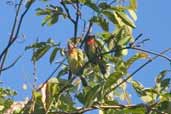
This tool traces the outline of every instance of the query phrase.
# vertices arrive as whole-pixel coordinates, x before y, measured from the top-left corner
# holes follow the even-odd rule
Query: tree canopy
[[[36,63],[48,53],[51,53],[48,60],[50,64],[56,65],[56,69],[51,74],[42,84],[37,87],[35,84],[37,80],[36,70],[33,74],[35,80],[31,98],[23,104],[15,109],[12,108],[16,102],[11,97],[17,95],[15,91],[1,87],[0,88],[0,113],[27,114],[82,114],[88,111],[94,110],[98,110],[100,114],[169,114],[171,111],[170,105],[171,101],[170,84],[170,77],[167,76],[170,74],[170,69],[161,69],[156,77],[154,87],[147,88],[140,82],[132,78],[135,74],[141,70],[147,65],[154,61],[159,57],[165,59],[171,65],[171,59],[164,54],[171,49],[166,49],[159,53],[144,49],[143,44],[149,39],[142,39],[142,32],[136,36],[133,36],[133,31],[136,27],[135,23],[137,19],[136,10],[137,12],[137,0],[61,0],[53,2],[50,0],[42,0],[38,1],[34,0],[19,0],[15,5],[16,9],[16,13],[12,27],[8,43],[4,49],[0,53],[0,75],[3,72],[8,72],[8,69],[15,67],[15,64],[20,60],[21,56],[20,56],[10,65],[6,67],[4,64],[10,49],[15,43],[18,37],[24,19],[32,6],[38,2],[42,2],[49,5],[44,6],[46,7],[40,6],[35,10],[36,15],[43,17],[42,26],[52,26],[57,23],[62,23],[63,21],[67,21],[72,24],[73,28],[71,28],[72,32],[71,37],[66,41],[66,45],[61,45],[61,43],[49,38],[45,41],[40,41],[38,40],[27,46],[25,46],[25,52],[32,50],[32,55],[30,55],[35,71],[36,69]],[[132,100],[130,91],[127,89],[131,86],[135,90],[135,94],[139,96],[142,102],[138,104],[132,104],[131,100]],[[130,71],[133,65],[137,63],[137,61],[143,62],[135,69]],[[59,61],[56,61],[57,58],[63,58]],[[8,1],[7,3],[12,3],[12,1]],[[67,29],[65,30],[67,35]]]

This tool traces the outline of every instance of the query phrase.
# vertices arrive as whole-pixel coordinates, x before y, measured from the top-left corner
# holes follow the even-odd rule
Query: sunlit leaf
[[[128,44],[129,42],[132,38],[128,36],[128,37],[123,38],[118,41],[118,45],[122,45],[120,46]]]
[[[141,96],[141,95],[145,95],[144,90],[143,92],[144,88],[144,87],[140,82],[136,81],[133,81],[131,82],[133,87],[137,93],[138,94]]]
[[[86,0],[86,2],[84,2],[84,4],[93,10],[97,12],[99,12],[99,8],[97,6],[94,2],[91,1],[93,0]]]
[[[104,31],[108,31],[109,29],[109,24],[106,19],[105,19],[101,16],[97,17],[99,16],[94,16],[91,18],[91,22],[98,24]]]
[[[145,96],[141,96],[141,99],[146,103],[148,103],[152,101],[154,99],[150,96],[149,95]]]
[[[134,28],[136,27],[134,23],[127,15],[128,14],[126,14],[122,12],[116,12],[117,16],[121,18],[122,20],[122,22],[131,27]]]
[[[148,54],[141,52],[142,53],[137,53],[130,58],[125,62],[125,64],[127,67],[128,68],[135,62],[140,59],[147,58],[148,58]]]
[[[103,11],[102,13],[114,24],[118,25],[119,24],[119,20],[117,18],[114,14],[113,12],[107,11]]]
[[[137,20],[137,16],[135,11],[133,10],[128,10],[129,13],[133,20],[136,21]]]
[[[49,15],[47,15],[42,22],[42,26],[43,26],[51,20],[51,16]]]
[[[138,9],[137,8],[137,0],[130,0],[130,8],[134,10]]]

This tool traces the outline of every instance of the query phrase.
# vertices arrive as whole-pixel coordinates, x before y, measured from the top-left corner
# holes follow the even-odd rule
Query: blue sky
[[[55,26],[49,27],[42,27],[41,24],[42,17],[36,17],[34,11],[39,4],[33,6],[30,12],[26,16],[22,27],[20,33],[20,39],[23,33],[26,37],[25,41],[21,43],[19,39],[15,44],[10,51],[6,65],[10,64],[14,59],[20,55],[24,55],[21,59],[16,65],[15,67],[11,69],[6,72],[4,72],[0,78],[0,80],[4,82],[1,86],[12,88],[18,92],[18,96],[14,98],[17,100],[23,100],[27,96],[31,95],[30,90],[32,89],[28,86],[28,88],[25,92],[22,88],[22,86],[25,82],[27,85],[31,84],[33,79],[32,75],[33,71],[33,66],[31,62],[30,63],[31,57],[31,51],[24,51],[25,46],[30,44],[35,41],[37,37],[41,40],[45,40],[50,37],[54,39],[57,42],[62,42],[62,44],[65,44],[66,40],[71,36],[72,32],[71,24],[65,21],[61,24],[62,23],[55,24]],[[144,48],[147,49],[153,50],[158,52],[170,47],[171,37],[170,30],[171,24],[170,19],[171,21],[171,14],[170,16],[171,6],[170,8],[171,1],[169,0],[138,0],[138,9],[137,11],[138,19],[136,23],[137,28],[133,31],[135,36],[139,34],[139,33],[143,33],[143,38],[150,38],[150,41],[145,43]],[[6,0],[1,0],[0,5],[0,53],[6,44],[6,43],[9,36],[14,15],[14,8],[5,4]],[[154,76],[164,68],[170,68],[168,62],[163,59],[159,59],[146,67],[140,72],[135,75],[134,79],[141,81],[146,87],[152,86],[154,81]],[[47,60],[48,54],[38,62],[38,82],[39,84],[46,79],[48,75],[52,72],[56,65],[49,65],[49,61]],[[138,98],[134,99],[133,98],[133,102],[137,102]],[[167,55],[171,57],[171,51]],[[57,60],[61,60],[58,57]],[[132,67],[136,69],[136,66]]]

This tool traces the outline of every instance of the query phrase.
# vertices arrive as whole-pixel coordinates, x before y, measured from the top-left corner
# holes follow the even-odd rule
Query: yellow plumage
[[[77,75],[78,74],[79,74],[80,67],[81,69],[85,63],[84,59],[85,57],[84,53],[82,52],[83,51],[75,47],[71,48],[69,48],[68,51],[68,61],[70,69],[72,73]]]

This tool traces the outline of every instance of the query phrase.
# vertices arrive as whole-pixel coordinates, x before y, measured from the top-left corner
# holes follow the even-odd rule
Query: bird
[[[88,35],[86,40],[85,41],[84,49],[89,61],[93,64],[96,65],[98,65],[100,70],[102,74],[105,74],[106,72],[106,64],[104,59],[102,55],[101,57],[100,55],[103,49],[103,45],[97,40],[95,39],[95,35]]]
[[[72,74],[79,75],[80,75],[81,71],[80,71],[83,66],[84,66],[85,62],[85,55],[82,50],[76,47],[74,43],[75,42],[73,42],[69,40],[68,43],[68,51],[67,56],[69,67],[72,73]]]

